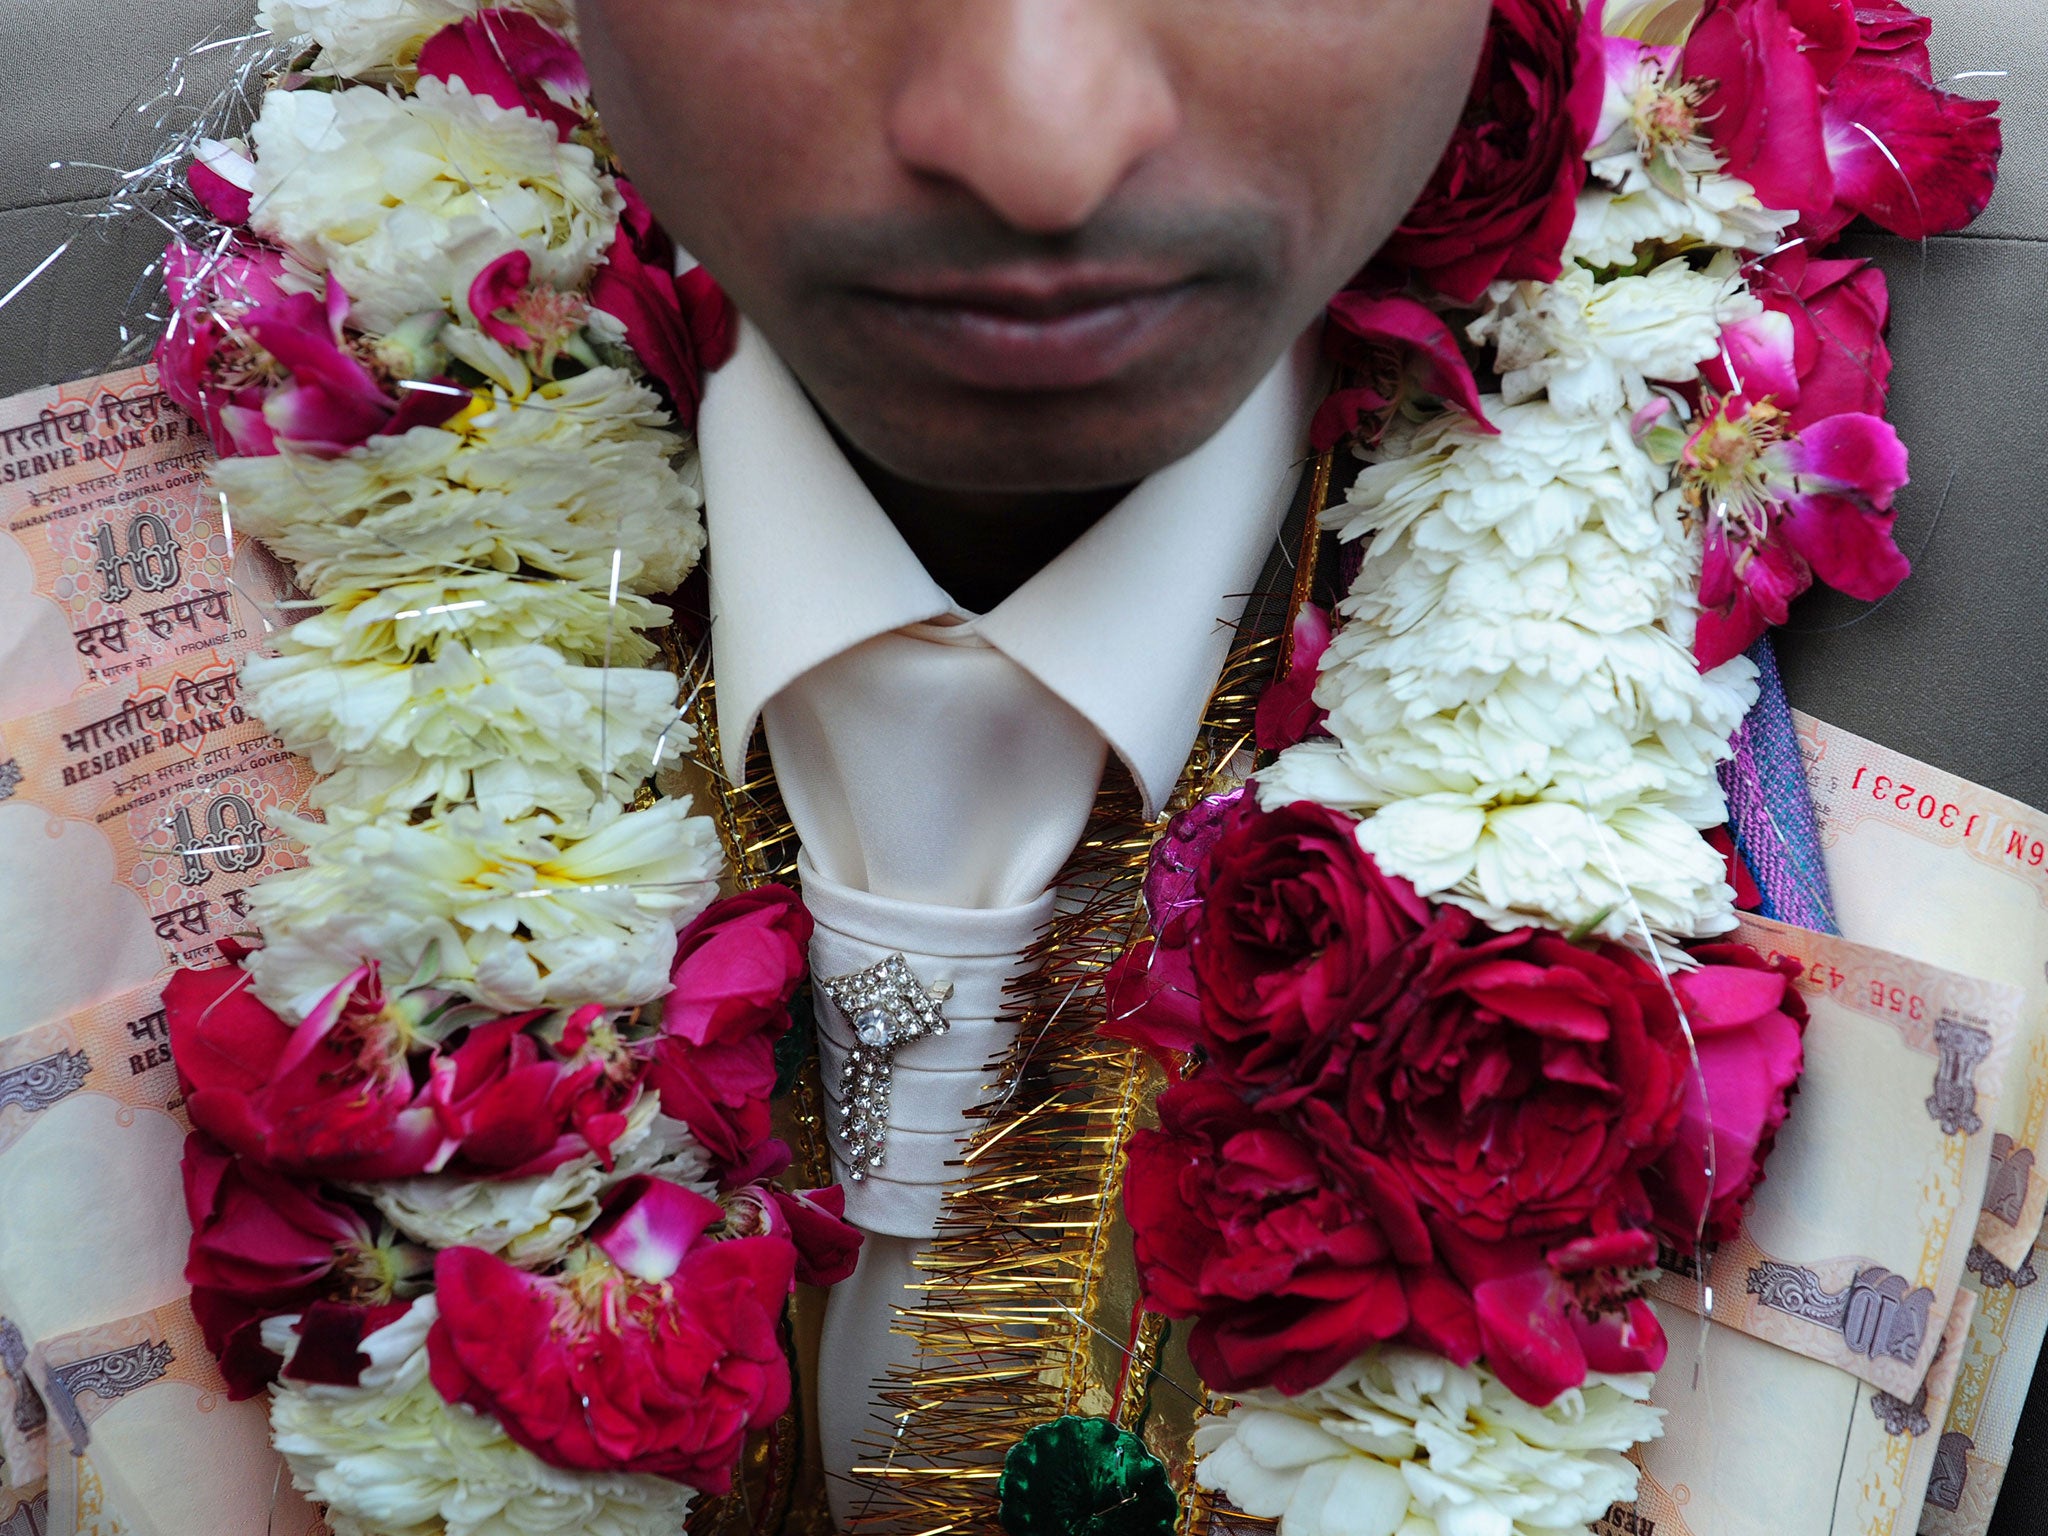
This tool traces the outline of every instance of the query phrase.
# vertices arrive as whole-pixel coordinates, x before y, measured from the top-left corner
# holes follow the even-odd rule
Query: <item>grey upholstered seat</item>
[[[2048,805],[2048,381],[2048,11],[2039,0],[1918,0],[1937,20],[1935,59],[1942,74],[2003,69],[2005,78],[1960,80],[1957,89],[2004,98],[2007,148],[2000,192],[1977,229],[1920,246],[1877,236],[1859,242],[1890,274],[1895,303],[1896,421],[1914,451],[1915,482],[1902,499],[1901,543],[1919,567],[1915,579],[1876,611],[1826,595],[1806,601],[1780,643],[1794,704],[1848,728],[2033,804]],[[0,314],[0,394],[101,369],[117,349],[136,279],[161,246],[161,232],[146,223],[118,230],[78,222],[105,192],[108,176],[86,168],[48,169],[54,159],[124,163],[149,152],[135,101],[155,95],[167,61],[199,40],[247,32],[253,0],[0,0],[0,295],[70,236],[73,248]],[[2048,1380],[2039,1380],[1994,1530],[2003,1536],[2033,1532],[2048,1501]],[[195,100],[211,89],[200,67],[186,91]]]

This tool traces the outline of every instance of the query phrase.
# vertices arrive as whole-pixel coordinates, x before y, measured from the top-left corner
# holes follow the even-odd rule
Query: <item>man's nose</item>
[[[1141,161],[1176,135],[1181,115],[1173,85],[1131,0],[935,0],[892,107],[890,129],[894,151],[911,167],[965,187],[1010,225],[1032,233],[1059,234],[1083,226]]]

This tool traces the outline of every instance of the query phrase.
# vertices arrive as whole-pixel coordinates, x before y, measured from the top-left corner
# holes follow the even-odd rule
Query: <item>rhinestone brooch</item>
[[[818,981],[818,986],[851,1023],[857,1042],[840,1067],[838,1089],[845,1116],[840,1137],[846,1145],[850,1179],[858,1183],[883,1165],[894,1053],[899,1046],[947,1032],[949,1025],[940,1005],[952,995],[952,983],[924,984],[911,970],[904,955],[899,952],[864,970]]]

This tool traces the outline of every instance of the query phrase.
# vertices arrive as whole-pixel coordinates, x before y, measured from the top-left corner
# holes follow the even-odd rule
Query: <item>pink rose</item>
[[[1802,33],[1779,0],[1711,0],[1683,49],[1681,73],[1685,79],[1713,83],[1699,105],[1698,118],[1730,173],[1752,184],[1764,206],[1817,219],[1832,203],[1833,187],[1820,111],[1821,89]]]
[[[1188,949],[1147,936],[1117,958],[1105,979],[1105,1016],[1098,1030],[1104,1037],[1135,1043],[1151,1055],[1172,1078],[1180,1077],[1181,1058],[1201,1045],[1203,1037],[1198,991]]]
[[[1255,743],[1261,751],[1281,751],[1323,731],[1328,712],[1315,704],[1313,694],[1319,680],[1320,663],[1334,635],[1329,614],[1315,603],[1303,603],[1293,625],[1292,646],[1285,674],[1268,685],[1260,697],[1255,716]]]
[[[471,93],[511,110],[523,110],[554,125],[564,140],[583,127],[591,111],[589,78],[579,53],[567,37],[522,11],[499,8],[483,10],[438,32],[423,45],[416,63],[420,77],[461,82]]]
[[[734,1042],[696,1046],[677,1036],[664,1036],[647,1049],[647,1085],[659,1093],[661,1112],[688,1125],[693,1137],[720,1168],[723,1183],[746,1182],[773,1146],[771,1100],[777,1077],[773,1042],[763,1034]]]
[[[728,1043],[764,1033],[776,1038],[789,1026],[788,1006],[805,974],[813,923],[796,893],[784,886],[769,884],[714,902],[681,933],[672,972],[672,989],[664,1004],[664,1032],[695,1045]]]
[[[1334,391],[1319,410],[1311,427],[1311,446],[1322,453],[1355,436],[1375,437],[1392,415],[1412,403],[1433,401],[1464,410],[1483,431],[1493,431],[1482,410],[1476,380],[1457,336],[1437,311],[1413,298],[1372,286],[1341,291],[1327,308],[1323,350],[1362,382]]]
[[[1489,283],[1499,279],[1555,280],[1587,173],[1584,154],[1599,116],[1604,86],[1599,0],[1589,0],[1583,17],[1575,0],[1497,0],[1464,117],[1426,189],[1381,251],[1379,263],[1409,270],[1429,287],[1462,304],[1475,303]]]
[[[610,314],[626,328],[628,344],[648,373],[664,387],[681,428],[693,431],[702,398],[704,376],[728,361],[738,340],[738,316],[721,289],[701,266],[675,276],[676,250],[630,182],[621,177],[616,184],[626,203],[617,236],[589,294],[592,307]]]
[[[1649,1304],[1631,1292],[1655,1260],[1655,1245],[1646,1232],[1619,1233],[1544,1251],[1539,1244],[1478,1242],[1448,1230],[1438,1236],[1446,1266],[1471,1293],[1485,1364],[1522,1400],[1541,1405],[1584,1383],[1589,1372],[1631,1374],[1661,1369],[1668,1343]]]
[[[197,1132],[187,1138],[182,1164],[186,1208],[193,1230],[184,1277],[190,1284],[259,1299],[302,1300],[355,1257],[375,1246],[368,1223],[358,1212],[284,1176],[232,1156]]]
[[[1889,316],[1887,284],[1881,270],[1864,260],[1813,258],[1808,244],[1800,242],[1752,268],[1751,289],[1764,304],[1765,313],[1724,330],[1722,354],[1701,367],[1710,385],[1721,394],[1734,393],[1738,375],[1746,393],[1786,412],[1786,426],[1796,432],[1816,422],[1848,411],[1879,415],[1884,412],[1892,363],[1884,335]]]
[[[262,414],[268,390],[255,379],[260,369],[238,324],[241,315],[282,297],[283,257],[271,248],[238,239],[217,255],[175,241],[165,252],[165,275],[172,316],[154,354],[166,394],[206,428],[215,452],[221,457],[269,455],[276,452],[274,433]]]
[[[715,1495],[726,1492],[747,1433],[771,1425],[788,1406],[792,1384],[778,1326],[795,1277],[796,1250],[780,1237],[713,1238],[723,1215],[717,1203],[660,1179],[638,1178],[615,1189],[591,1238],[598,1254],[570,1281],[533,1276],[475,1248],[442,1252],[435,1268],[440,1314],[427,1339],[432,1382],[443,1397],[491,1416],[514,1440],[551,1465],[575,1470],[633,1472],[667,1477]]]
[[[1764,1176],[1764,1166],[1803,1067],[1803,1033],[1809,1013],[1795,983],[1800,970],[1794,960],[1771,961],[1743,944],[1696,945],[1691,952],[1701,968],[1673,978],[1693,1034],[1699,1071],[1687,1071],[1676,1139],[1648,1177],[1658,1231],[1681,1250],[1690,1251],[1704,1227],[1709,1242],[1727,1241],[1739,1231],[1742,1209]],[[1708,1173],[1710,1141],[1714,1173],[1710,1192]]]

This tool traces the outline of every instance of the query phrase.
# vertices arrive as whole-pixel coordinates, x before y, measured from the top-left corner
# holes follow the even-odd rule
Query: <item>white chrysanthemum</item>
[[[347,290],[355,324],[374,335],[388,331],[410,315],[451,308],[489,264],[516,250],[532,258],[535,279],[569,292],[581,286],[613,239],[623,202],[587,147],[563,140],[552,123],[471,93],[462,84],[423,78],[410,98],[365,85],[337,91],[271,90],[251,134],[257,163],[251,227]]]
[[[227,497],[237,526],[266,542],[314,596],[448,575],[451,567],[514,574],[542,572],[574,581],[593,593],[662,593],[674,590],[695,565],[704,541],[694,455],[672,468],[686,441],[671,431],[656,395],[621,370],[600,367],[568,380],[540,384],[522,399],[507,398],[458,425],[381,438],[329,460],[289,452],[224,460],[214,467],[214,484]]]
[[[356,1188],[406,1237],[438,1251],[465,1245],[500,1255],[521,1268],[539,1270],[557,1262],[596,1220],[605,1194],[625,1179],[651,1173],[711,1198],[716,1188],[711,1161],[682,1122],[659,1113],[658,1094],[642,1092],[628,1112],[626,1128],[611,1147],[613,1166],[608,1172],[594,1155],[581,1156],[542,1176],[504,1181],[432,1176],[385,1181]]]
[[[687,800],[668,800],[629,814],[602,806],[580,827],[564,827],[545,815],[505,823],[469,806],[421,823],[336,809],[324,825],[285,818],[279,824],[309,851],[310,864],[274,875],[254,887],[251,901],[266,944],[247,962],[258,995],[278,1011],[300,1018],[326,991],[367,958],[408,976],[431,958],[437,984],[506,1011],[542,1006],[636,1006],[666,993],[677,931],[713,899],[722,861],[710,819],[691,815]]]
[[[568,5],[557,0],[260,0],[256,22],[280,41],[309,40],[322,50],[315,67],[325,72],[351,77],[387,73],[412,63],[421,45],[436,31],[489,5],[528,12],[559,28],[570,28],[573,17]]]
[[[379,662],[333,663],[322,651],[302,649],[289,630],[277,640],[278,656],[252,656],[243,663],[244,700],[289,749],[307,756],[324,779],[314,788],[313,803],[377,814],[474,801],[493,817],[510,821],[538,810],[566,819],[582,817],[602,799],[623,802],[652,771],[658,743],[675,752],[688,749],[692,732],[676,713],[677,679],[661,671],[579,667],[541,643],[474,650],[460,643],[444,644],[433,658],[408,665]]]
[[[636,1474],[576,1472],[550,1466],[515,1443],[492,1418],[444,1400],[431,1385],[425,1339],[438,1314],[431,1295],[416,1303],[401,1320],[365,1338],[360,1350],[371,1362],[356,1388],[278,1382],[270,1400],[273,1442],[285,1458],[295,1486],[322,1505],[337,1536],[561,1536],[676,1536],[696,1494],[671,1480]],[[267,1320],[262,1331],[265,1345],[287,1356],[296,1346],[293,1316]]]
[[[477,650],[542,642],[573,662],[635,668],[647,666],[659,653],[644,632],[666,626],[673,618],[669,609],[631,592],[621,592],[615,605],[605,592],[557,579],[488,571],[446,570],[376,588],[337,588],[324,593],[318,610],[290,627],[291,644],[303,653],[319,652],[334,666],[354,662],[400,663],[433,653],[452,640]]]
[[[1650,381],[1679,385],[1697,379],[1699,365],[1718,353],[1723,328],[1761,312],[1761,304],[1746,289],[1735,256],[1723,252],[1701,270],[1678,258],[1643,273],[1600,281],[1585,267],[1571,263],[1555,283],[1497,283],[1488,310],[1468,328],[1473,341],[1494,342],[1503,397],[1512,405],[1544,396],[1564,414],[1610,416],[1640,407],[1651,399]]]
[[[1638,1473],[1622,1452],[1662,1435],[1662,1411],[1647,1404],[1651,1376],[1597,1376],[1540,1409],[1515,1397],[1491,1373],[1411,1350],[1388,1346],[1364,1356],[1323,1387],[1296,1397],[1253,1391],[1225,1416],[1206,1418],[1195,1431],[1198,1481],[1251,1515],[1279,1519],[1282,1536],[1579,1536],[1613,1504],[1634,1498]]]

